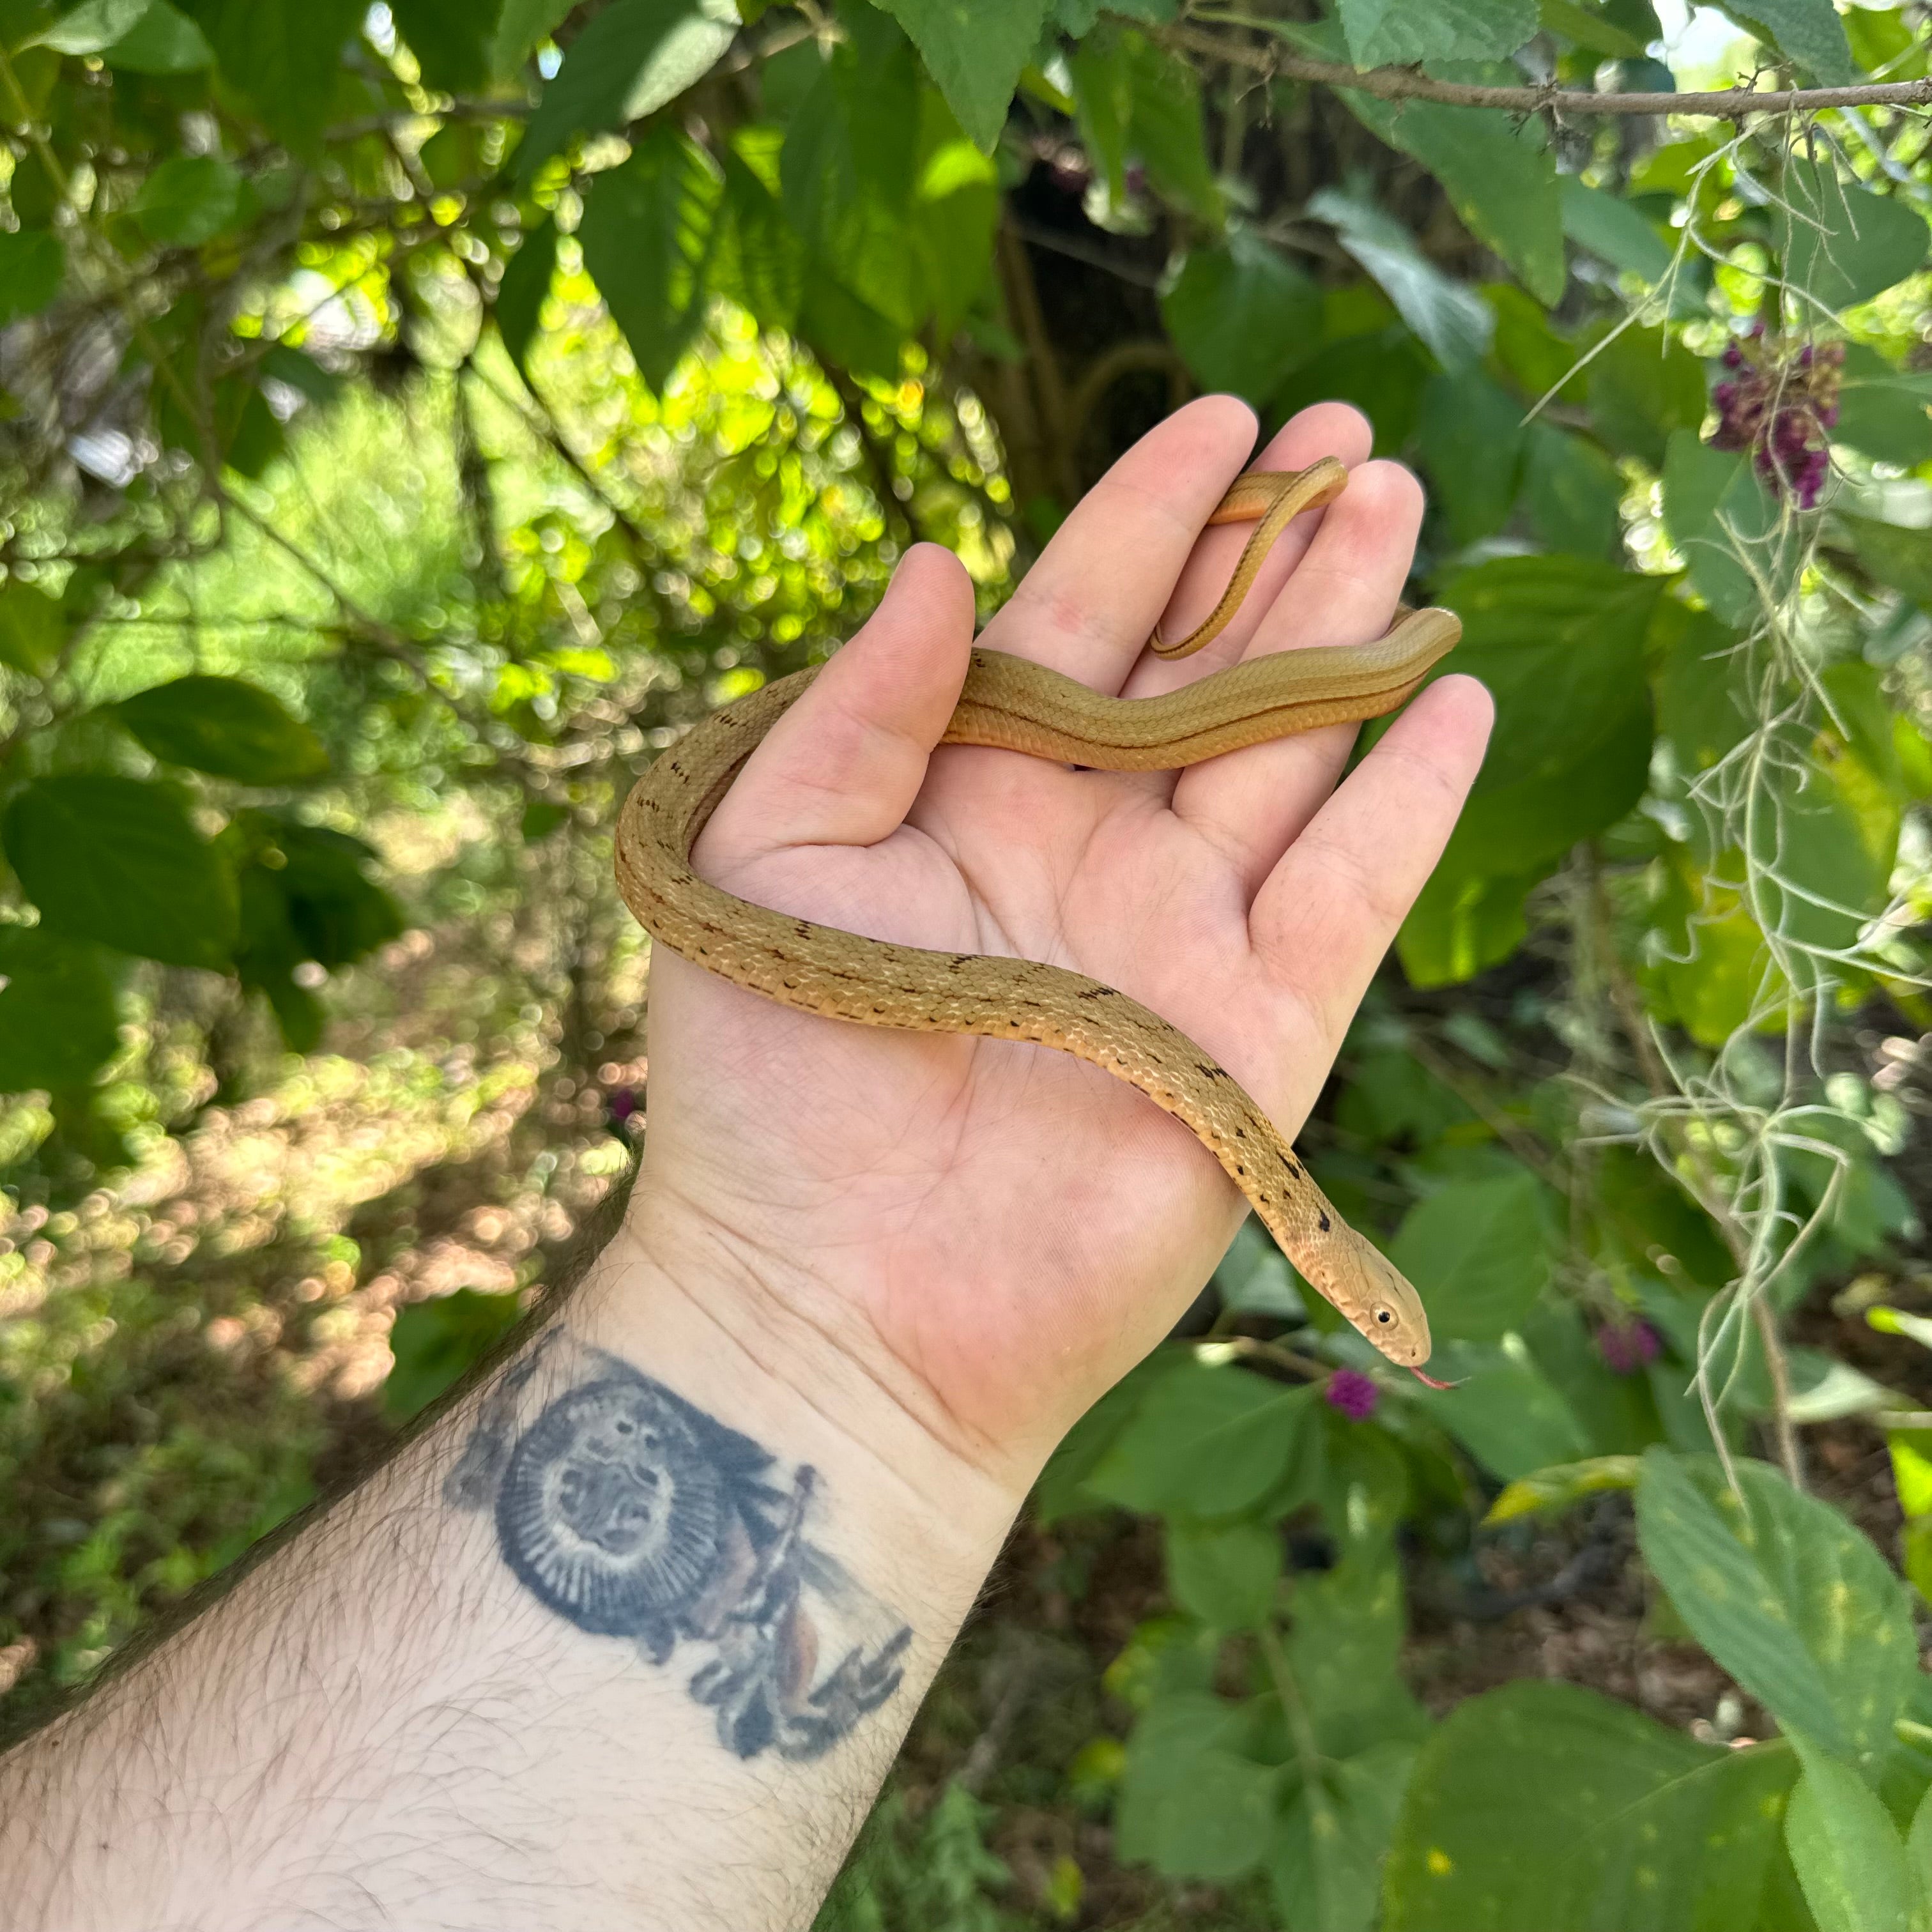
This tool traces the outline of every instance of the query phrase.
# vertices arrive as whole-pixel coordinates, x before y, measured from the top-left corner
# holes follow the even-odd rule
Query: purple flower
[[[1325,1387],[1324,1398],[1329,1406],[1351,1421],[1364,1421],[1372,1414],[1377,1405],[1379,1392],[1375,1382],[1367,1376],[1354,1370],[1342,1367],[1333,1372]]]
[[[1844,346],[1837,343],[1803,346],[1789,356],[1766,344],[1761,322],[1743,342],[1732,340],[1720,359],[1736,378],[1717,382],[1712,394],[1720,419],[1712,440],[1713,448],[1751,452],[1756,470],[1774,494],[1790,494],[1803,508],[1814,508],[1830,472],[1827,433],[1838,419]]]
[[[638,1109],[638,1098],[634,1089],[627,1085],[611,1090],[606,1097],[606,1117],[609,1125],[614,1131],[623,1132]]]
[[[1595,1339],[1599,1354],[1608,1368],[1618,1375],[1632,1375],[1657,1357],[1661,1342],[1656,1330],[1646,1321],[1640,1318],[1605,1324],[1598,1329]]]

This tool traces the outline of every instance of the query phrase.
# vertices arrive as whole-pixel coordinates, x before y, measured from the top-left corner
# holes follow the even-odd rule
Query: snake
[[[1292,1144],[1226,1068],[1179,1029],[1119,990],[1070,970],[1019,958],[931,950],[888,943],[751,904],[702,879],[692,866],[695,842],[746,759],[819,674],[815,665],[770,682],[708,716],[660,754],[625,800],[614,840],[620,892],[655,942],[728,980],[795,1009],[859,1024],[1024,1042],[1064,1052],[1129,1083],[1193,1131],[1306,1281],[1387,1360],[1420,1376],[1432,1351],[1426,1312],[1414,1285],[1334,1207]],[[1386,714],[1405,702],[1461,636],[1460,621],[1445,609],[1400,608],[1391,628],[1369,644],[1282,650],[1242,662],[1158,696],[1126,699],[1102,694],[1040,664],[976,645],[942,743],[998,747],[1082,768],[1124,772],[1177,770],[1266,740]],[[1346,466],[1332,457],[1300,471],[1247,472],[1226,493],[1208,523],[1256,523],[1222,598],[1204,620],[1173,644],[1154,634],[1150,648],[1168,658],[1192,656],[1220,634],[1249,594],[1274,541],[1298,514],[1334,501],[1348,482]]]

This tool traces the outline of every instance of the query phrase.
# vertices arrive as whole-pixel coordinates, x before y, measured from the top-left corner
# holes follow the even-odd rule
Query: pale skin
[[[1066,1428],[1167,1332],[1226,1248],[1244,1204],[1189,1131],[1108,1076],[1044,1049],[948,1035],[872,1032],[775,1006],[666,955],[651,974],[650,1133],[629,1216],[521,1380],[464,1402],[158,1652],[0,1762],[0,1862],[20,1928],[728,1928],[745,1932],[806,1927],[1034,1477]],[[946,951],[999,951],[1071,967],[1128,992],[1192,1035],[1291,1132],[1312,1105],[1364,988],[1437,857],[1480,760],[1491,714],[1480,686],[1450,676],[1422,693],[1340,788],[1352,728],[1242,750],[1175,776],[1082,774],[1003,752],[934,746],[973,641],[971,586],[946,553],[911,551],[880,608],[753,757],[700,842],[698,869],[740,896],[862,934]],[[1252,449],[1253,418],[1238,402],[1206,398],[1151,433],[1078,508],[982,640],[1127,696],[1168,688],[1248,654],[1376,637],[1392,617],[1422,511],[1414,478],[1368,456],[1367,424],[1340,404],[1305,410],[1253,462],[1276,470],[1340,455],[1354,473],[1340,501],[1291,527],[1230,629],[1196,659],[1163,664],[1142,648],[1158,620],[1179,635],[1215,603],[1245,532],[1200,527]],[[639,1620],[610,1596],[646,1544],[704,1571],[676,1611]]]

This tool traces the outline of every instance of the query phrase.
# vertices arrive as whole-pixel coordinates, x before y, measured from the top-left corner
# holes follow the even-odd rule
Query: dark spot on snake
[[[1318,1210],[1318,1224],[1319,1230],[1324,1234],[1330,1231],[1331,1224],[1328,1217],[1325,1213]]]
[[[1226,1078],[1228,1077],[1225,1070],[1215,1064],[1205,1063],[1199,1064],[1198,1070],[1204,1076],[1210,1079]]]
[[[1245,1130],[1238,1127],[1234,1130],[1236,1138],[1245,1139]]]
[[[1116,996],[1116,989],[1104,986],[1096,986],[1081,992],[1078,997],[1083,1000],[1093,1000],[1106,997]]]
[[[956,970],[969,962],[974,956],[971,955],[960,955],[953,957],[950,963],[951,969]]]
[[[1246,1173],[1245,1166],[1238,1164],[1236,1170],[1237,1177],[1244,1178]]]
[[[812,935],[813,928],[808,922],[800,922],[795,926],[795,931],[798,937],[809,938]]]

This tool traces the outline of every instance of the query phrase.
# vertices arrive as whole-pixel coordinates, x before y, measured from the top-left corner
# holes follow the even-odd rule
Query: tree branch
[[[1248,45],[1183,23],[1158,30],[1155,37],[1173,50],[1261,71],[1269,77],[1297,80],[1334,88],[1360,92],[1388,100],[1418,100],[1443,104],[1514,111],[1634,116],[1676,114],[1739,121],[1756,113],[1794,113],[1860,106],[1932,107],[1932,79],[1840,87],[1760,91],[1742,87],[1702,92],[1598,92],[1550,86],[1484,86],[1435,80],[1415,68],[1391,67],[1364,70],[1295,54],[1279,46]]]

